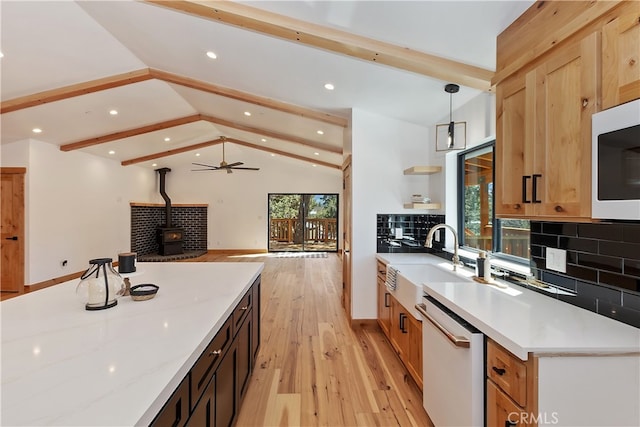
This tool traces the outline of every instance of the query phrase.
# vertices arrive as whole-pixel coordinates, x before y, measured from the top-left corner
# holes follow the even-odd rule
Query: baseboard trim
[[[264,253],[268,253],[268,250],[264,249],[208,249],[207,252],[208,254],[217,255],[242,255],[249,254]]]
[[[25,285],[25,293],[36,291],[42,289],[81,277],[84,271],[73,273],[67,275],[54,278],[40,282],[28,285]]]

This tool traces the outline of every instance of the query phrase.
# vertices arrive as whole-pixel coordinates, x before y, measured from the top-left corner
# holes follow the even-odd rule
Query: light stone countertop
[[[160,286],[158,293],[152,300],[136,301],[122,296],[115,307],[99,311],[87,311],[75,294],[78,279],[0,302],[2,367],[1,374],[1,425],[125,426],[149,424],[263,269],[263,263],[177,263],[137,263],[139,273],[131,278],[132,285],[150,283]]]
[[[424,292],[430,295],[488,336],[525,361],[529,352],[540,354],[570,353],[575,354],[609,354],[636,353],[640,358],[640,329],[631,326],[516,285],[509,284],[507,289],[468,281],[450,282],[430,282],[428,277],[411,277],[412,281],[418,285],[422,285]],[[441,264],[444,259],[428,254],[412,254],[377,254],[377,259],[387,264]]]

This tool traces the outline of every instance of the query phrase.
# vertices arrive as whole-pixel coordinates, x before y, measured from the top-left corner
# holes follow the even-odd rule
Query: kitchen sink
[[[423,283],[450,282],[468,282],[473,281],[472,277],[474,273],[468,270],[464,270],[459,267],[458,271],[454,272],[450,263],[444,262],[437,264],[391,264],[390,266],[396,268],[398,271],[396,290],[391,292],[393,295],[405,308],[413,313],[415,317],[419,319],[419,315],[414,306],[422,301]]]

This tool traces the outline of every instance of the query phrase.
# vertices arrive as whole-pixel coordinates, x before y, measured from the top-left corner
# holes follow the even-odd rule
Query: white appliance
[[[415,305],[423,318],[422,328],[423,340],[423,406],[434,424],[439,427],[452,426],[484,426],[484,335],[430,296],[424,295],[422,304]]]
[[[592,115],[592,218],[631,220],[640,220],[640,98]]]

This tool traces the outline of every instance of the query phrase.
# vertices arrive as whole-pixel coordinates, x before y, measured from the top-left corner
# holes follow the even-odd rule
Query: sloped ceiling
[[[1,144],[33,138],[59,145],[62,151],[80,150],[145,167],[185,167],[195,161],[216,164],[221,160],[218,145],[223,135],[232,144],[338,169],[342,162],[343,131],[352,107],[426,126],[449,114],[449,96],[442,90],[448,81],[462,84],[460,92],[454,95],[454,109],[485,89],[475,81],[466,80],[465,74],[491,75],[495,65],[495,37],[530,5],[532,1],[263,1],[255,2],[1,1],[0,5],[1,23]],[[208,50],[217,53],[215,61],[204,55]],[[330,81],[336,88],[330,92],[322,86]]]

